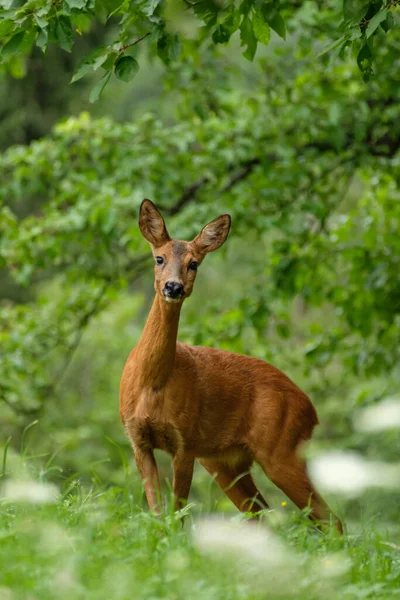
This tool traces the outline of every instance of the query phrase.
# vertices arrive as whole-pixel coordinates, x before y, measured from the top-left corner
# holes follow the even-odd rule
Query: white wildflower
[[[236,557],[240,560],[246,559],[250,562],[262,564],[263,568],[286,564],[289,557],[289,552],[271,532],[253,523],[226,521],[216,518],[211,518],[197,523],[193,530],[193,538],[195,546],[202,552],[207,553]]]
[[[386,488],[398,487],[400,472],[399,466],[375,461],[367,461],[359,454],[355,452],[333,451],[314,458],[309,461],[309,468],[311,476],[317,487],[319,487],[323,490],[340,493],[349,497],[356,497],[369,487],[388,487]]]
[[[44,504],[55,503],[57,500],[59,492],[57,486],[49,483],[41,483],[30,480],[8,480],[4,485],[1,491],[1,495],[9,502],[22,502],[36,504]]]
[[[354,425],[357,430],[364,432],[372,432],[400,428],[400,396],[388,398],[372,406],[370,406],[364,409],[358,414],[354,420]]]
[[[13,595],[12,590],[9,588],[4,586],[0,586],[0,600],[12,600],[14,596]]]

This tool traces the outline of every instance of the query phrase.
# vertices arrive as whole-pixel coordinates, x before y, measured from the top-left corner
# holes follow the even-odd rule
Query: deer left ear
[[[162,216],[154,204],[149,199],[144,199],[141,205],[139,215],[139,227],[142,234],[155,248],[161,246],[170,240],[170,237],[166,228],[164,220]]]
[[[230,230],[231,223],[231,219],[228,214],[224,214],[207,224],[192,242],[202,254],[211,252],[219,248],[226,240]]]

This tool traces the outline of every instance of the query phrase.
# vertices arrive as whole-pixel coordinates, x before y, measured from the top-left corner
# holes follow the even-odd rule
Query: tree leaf
[[[252,8],[255,1],[256,0],[243,0],[240,6],[240,13],[246,16],[247,16],[250,11]]]
[[[234,8],[234,6],[231,6],[227,18],[224,20],[223,25],[229,32],[230,34],[231,35],[238,30],[240,24],[241,18],[239,11]]]
[[[71,22],[69,18],[61,14],[56,23],[55,30],[55,36],[61,48],[69,52],[71,51],[73,44],[73,32]]]
[[[392,28],[394,23],[394,19],[393,15],[391,11],[388,11],[387,14],[386,19],[381,23],[381,27],[385,32],[386,33]]]
[[[14,21],[11,19],[4,19],[0,24],[0,38],[3,38],[7,36],[14,30],[15,26]]]
[[[339,46],[341,46],[344,42],[346,38],[344,37],[346,36],[342,36],[342,37],[336,40],[329,44],[318,53],[317,56],[318,57],[322,56],[327,53],[330,52]]]
[[[243,20],[240,27],[240,32],[241,46],[247,45],[247,49],[243,53],[244,57],[251,62],[253,61],[256,52],[257,46],[257,40],[254,34],[253,30],[253,26],[252,22],[250,18],[246,16]]]
[[[370,3],[363,0],[344,0],[343,5],[343,10],[344,16],[346,20],[356,21],[360,21],[365,15],[369,7]]]
[[[157,54],[161,59],[164,63],[168,65],[172,61],[178,60],[182,45],[179,36],[176,34],[172,35],[164,32],[160,37],[157,42]]]
[[[96,49],[83,58],[78,68],[71,79],[70,83],[74,83],[84,77],[88,72],[97,70],[101,66],[107,61],[108,55],[107,49],[103,47]]]
[[[255,37],[258,41],[266,45],[268,45],[270,41],[270,28],[268,24],[260,13],[256,12],[253,15],[253,29]]]
[[[25,36],[25,31],[21,31],[17,33],[3,46],[1,54],[4,56],[8,56],[14,54],[18,52],[21,46]]]
[[[370,77],[373,73],[372,66],[372,54],[370,49],[368,43],[365,43],[362,47],[358,54],[357,59],[357,63],[363,75],[364,81],[368,81]]]
[[[116,52],[109,52],[107,56],[107,58],[105,62],[101,64],[101,67],[106,70],[111,70],[113,67],[115,63],[116,59],[118,55]]]
[[[282,39],[286,40],[286,27],[285,22],[280,13],[276,12],[274,16],[271,18],[267,18],[267,21],[270,26]]]
[[[64,1],[68,6],[69,8],[74,9],[78,9],[78,10],[82,9],[86,6],[87,2],[87,0],[64,0]]]
[[[46,28],[42,28],[39,32],[38,36],[36,40],[36,44],[42,51],[44,53],[46,52],[48,43],[48,29]]]
[[[114,68],[114,72],[117,78],[123,81],[128,82],[134,78],[137,73],[139,69],[139,65],[135,58],[131,56],[121,56],[116,62]]]
[[[215,44],[225,44],[229,41],[231,34],[229,30],[223,25],[219,25],[215,30],[212,35],[212,40],[213,40]]]
[[[370,20],[366,29],[366,37],[369,38],[376,30],[382,22],[386,20],[387,14],[388,13],[387,8],[376,13]]]
[[[161,0],[143,0],[140,4],[140,11],[148,17],[151,17],[154,13],[160,3]]]
[[[91,90],[89,98],[90,103],[94,103],[98,100],[101,95],[111,76],[112,72],[113,71],[107,71],[103,76],[97,85]]]
[[[70,81],[71,84],[74,83],[82,78],[93,69],[93,64],[91,63],[85,63],[80,66],[74,74]]]
[[[175,34],[173,35],[172,35],[170,40],[168,54],[171,61],[175,61],[178,60],[182,47],[182,43],[180,38],[179,35]]]
[[[35,14],[34,17],[34,19],[38,26],[43,29],[47,28],[48,24],[48,20],[37,14]]]

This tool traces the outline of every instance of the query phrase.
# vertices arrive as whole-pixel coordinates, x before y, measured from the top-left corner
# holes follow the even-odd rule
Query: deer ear
[[[215,250],[222,246],[228,236],[231,224],[231,219],[228,214],[224,214],[207,224],[192,242],[200,252],[204,254]]]
[[[139,215],[139,227],[142,234],[155,248],[161,246],[170,240],[170,237],[166,228],[164,220],[160,213],[151,200],[144,199],[141,205]]]

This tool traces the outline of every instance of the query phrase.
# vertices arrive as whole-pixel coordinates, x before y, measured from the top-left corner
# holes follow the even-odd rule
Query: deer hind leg
[[[320,522],[329,522],[332,514],[326,503],[319,494],[312,483],[308,474],[305,462],[297,456],[296,452],[292,452],[268,460],[263,457],[257,457],[257,460],[266,474],[272,481],[275,485],[281,489],[289,499],[293,501],[301,510],[309,506],[311,510],[310,515],[310,519]],[[335,516],[335,526],[341,534],[343,531],[341,522]]]
[[[175,499],[175,510],[179,510],[185,506],[188,498],[193,476],[194,458],[191,456],[177,454],[173,460],[173,488]]]
[[[208,460],[199,460],[200,464],[212,475],[219,486],[238,509],[243,512],[250,512],[255,513],[268,507],[267,503],[257,488],[249,471],[251,464],[238,464],[233,466],[223,462]]]

